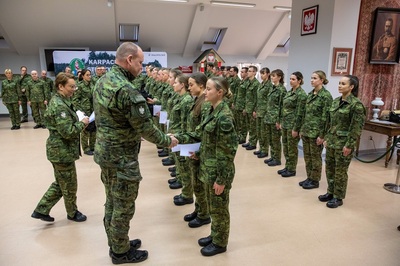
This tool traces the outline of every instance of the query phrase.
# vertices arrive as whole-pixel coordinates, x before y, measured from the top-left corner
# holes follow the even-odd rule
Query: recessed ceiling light
[[[223,1],[210,1],[211,4],[214,5],[230,6],[241,7],[247,7],[252,8],[256,6],[256,4],[250,3],[231,2]]]

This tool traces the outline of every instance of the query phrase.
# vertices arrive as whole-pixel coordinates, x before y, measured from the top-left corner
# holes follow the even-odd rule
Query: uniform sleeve
[[[122,103],[121,110],[126,107],[126,117],[131,125],[142,137],[151,142],[158,145],[164,146],[168,146],[172,143],[170,137],[165,134],[156,127],[153,121],[145,99],[136,89],[131,89],[122,91],[120,95],[119,93],[119,98],[118,102]]]
[[[231,117],[223,116],[219,118],[217,135],[218,135],[216,143],[216,151],[217,172],[218,170],[217,178],[215,182],[220,185],[228,185],[233,182],[234,172],[233,162],[234,160],[237,148],[237,137],[234,126],[233,120]]]
[[[285,97],[286,93],[286,89],[283,85],[279,90],[278,107],[278,113],[277,120],[276,122],[280,124],[281,122],[282,116],[283,98]]]
[[[357,139],[360,137],[365,121],[366,117],[366,112],[365,108],[361,102],[356,102],[355,106],[351,109],[352,114],[352,118],[350,122],[347,139],[345,145],[345,147],[352,149],[356,146]]]
[[[80,133],[81,133],[85,126],[85,124],[84,123],[77,120],[76,117],[71,115],[70,110],[66,109],[69,107],[63,106],[58,106],[57,110],[51,111],[54,118],[55,125],[57,125],[55,127],[58,133],[65,139],[73,139],[79,137]]]
[[[329,92],[325,95],[323,100],[324,104],[322,110],[321,119],[321,123],[320,130],[318,134],[318,137],[321,137],[319,138],[324,139],[326,133],[327,128],[327,124],[328,120],[329,112],[333,99]]]
[[[302,93],[298,95],[297,103],[295,113],[296,120],[294,124],[293,131],[297,131],[296,132],[300,131],[301,125],[302,125],[305,113],[305,109],[307,97],[308,96],[304,93]]]

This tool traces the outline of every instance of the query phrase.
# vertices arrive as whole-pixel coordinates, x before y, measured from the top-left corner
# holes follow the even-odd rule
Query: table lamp
[[[380,97],[377,97],[370,103],[375,107],[371,110],[373,111],[373,115],[371,121],[378,121],[378,119],[379,115],[378,115],[380,110],[379,107],[384,105],[384,103]]]

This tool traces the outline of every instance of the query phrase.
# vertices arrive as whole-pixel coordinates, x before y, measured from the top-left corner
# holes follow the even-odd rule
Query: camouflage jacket
[[[183,95],[176,94],[177,99],[178,98],[176,102],[173,106],[171,111],[169,115],[170,124],[169,125],[169,133],[178,133],[185,132],[187,129],[187,120],[190,109],[193,102],[193,99],[188,92]]]
[[[187,128],[187,132],[191,132],[196,130],[197,126],[200,125],[200,124],[209,113],[211,108],[211,106],[209,102],[205,102],[205,96],[206,95],[202,94],[201,95],[194,99],[190,108],[190,112],[188,116]],[[200,106],[200,111],[197,113],[195,113],[195,109],[199,104]]]
[[[161,146],[169,146],[171,142],[170,138],[162,132],[154,125],[152,117],[146,103],[146,101],[136,88],[132,85],[133,75],[118,65],[113,65],[111,69],[96,83],[93,95],[93,104],[96,117],[96,126],[97,128],[94,161],[98,164],[105,167],[114,167],[125,170],[131,174],[120,178],[135,179],[133,180],[140,181],[142,177],[138,171],[138,150],[141,140],[141,136],[151,142]]]
[[[300,134],[306,137],[313,138],[319,137],[324,139],[326,132],[326,124],[328,119],[329,111],[332,101],[332,97],[329,91],[322,87],[318,93],[314,95],[314,89],[308,94],[306,102],[304,118],[300,126],[301,121],[296,121],[295,129],[300,127]]]
[[[259,86],[257,90],[257,100],[255,109],[257,117],[259,117],[264,118],[267,110],[267,104],[268,94],[269,92],[272,88],[272,84],[270,80],[266,80],[268,81],[263,81],[263,82],[259,84]]]
[[[225,185],[227,189],[230,189],[234,178],[235,171],[234,160],[238,146],[237,143],[237,136],[235,128],[233,115],[226,102],[222,101],[215,109],[211,108],[208,115],[196,129],[196,131],[176,135],[177,139],[182,143],[201,142],[199,154],[200,165],[199,178],[204,183],[211,185],[215,182],[221,185]]]
[[[270,89],[267,96],[267,104],[265,118],[265,123],[268,124],[272,124],[281,123],[282,113],[282,109],[283,99],[286,94],[286,88],[281,84],[280,84],[276,86],[273,85]]]
[[[19,77],[18,84],[21,95],[26,95],[28,88],[28,82],[32,80],[30,75],[28,74],[27,74],[22,77],[22,76]]]
[[[2,81],[2,86],[1,95],[3,103],[18,103],[18,102],[20,99],[20,91],[18,88],[18,81],[14,79],[10,80],[5,79],[5,80]]]
[[[55,87],[54,88],[54,83],[52,79],[48,77],[42,78],[44,77],[39,78],[44,81],[47,85],[47,87],[49,90],[48,94],[51,96],[50,99],[57,91]]]
[[[28,87],[26,95],[29,102],[40,102],[49,101],[50,99],[50,95],[49,93],[50,91],[46,83],[42,80],[38,79],[39,80],[32,80],[28,83]]]
[[[176,92],[172,90],[172,92],[171,96],[167,99],[166,110],[168,114],[168,119],[171,120],[170,117],[169,117],[175,104],[181,100],[181,99],[180,95],[176,93]]]
[[[246,89],[245,109],[247,113],[248,114],[252,114],[255,109],[257,100],[257,90],[260,84],[260,82],[255,78],[251,80],[249,78],[248,86]]]
[[[246,80],[241,80],[240,84],[238,87],[236,95],[234,99],[234,109],[237,111],[242,111],[245,109],[246,93],[246,89],[248,85],[249,79],[244,79]]]
[[[287,93],[283,99],[282,114],[281,124],[284,129],[297,131],[298,132],[302,123],[304,116],[306,100],[307,100],[307,95],[300,85],[295,91],[291,90]]]
[[[90,116],[93,111],[93,93],[94,87],[91,82],[87,82],[83,80],[77,84],[78,89],[74,92],[73,98],[72,96],[72,101],[74,105],[77,110],[81,110],[83,112],[88,116]]]
[[[229,80],[230,89],[234,97],[233,101],[235,102],[236,97],[238,89],[238,88],[240,85],[240,78],[237,76],[233,77],[232,76]]]
[[[48,160],[55,163],[69,163],[73,162],[79,158],[80,150],[80,133],[85,128],[85,124],[79,121],[74,109],[71,101],[60,94],[56,93],[49,102],[48,107],[44,115],[45,124],[49,131],[49,136],[46,143],[46,151]]]
[[[167,107],[168,103],[168,99],[175,93],[172,87],[168,83],[164,83],[163,85],[164,89],[163,88],[162,93],[161,100],[162,110],[166,110],[167,112],[169,111]]]
[[[327,147],[340,150],[344,147],[354,150],[357,141],[361,134],[366,118],[366,109],[360,100],[351,93],[347,98],[348,99],[342,101],[340,96],[332,102],[331,108],[329,110],[329,115],[327,125],[327,133],[325,139],[327,143]]]

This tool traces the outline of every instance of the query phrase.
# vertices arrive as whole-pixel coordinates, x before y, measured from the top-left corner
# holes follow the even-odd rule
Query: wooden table
[[[400,124],[391,123],[387,121],[366,121],[364,126],[364,130],[365,130],[381,134],[386,135],[388,136],[386,149],[389,150],[392,145],[393,141],[393,136],[396,139],[399,134],[400,136]],[[390,153],[386,153],[385,163],[385,167],[387,168],[389,161],[390,157]],[[357,154],[358,152],[358,146],[357,148]]]

